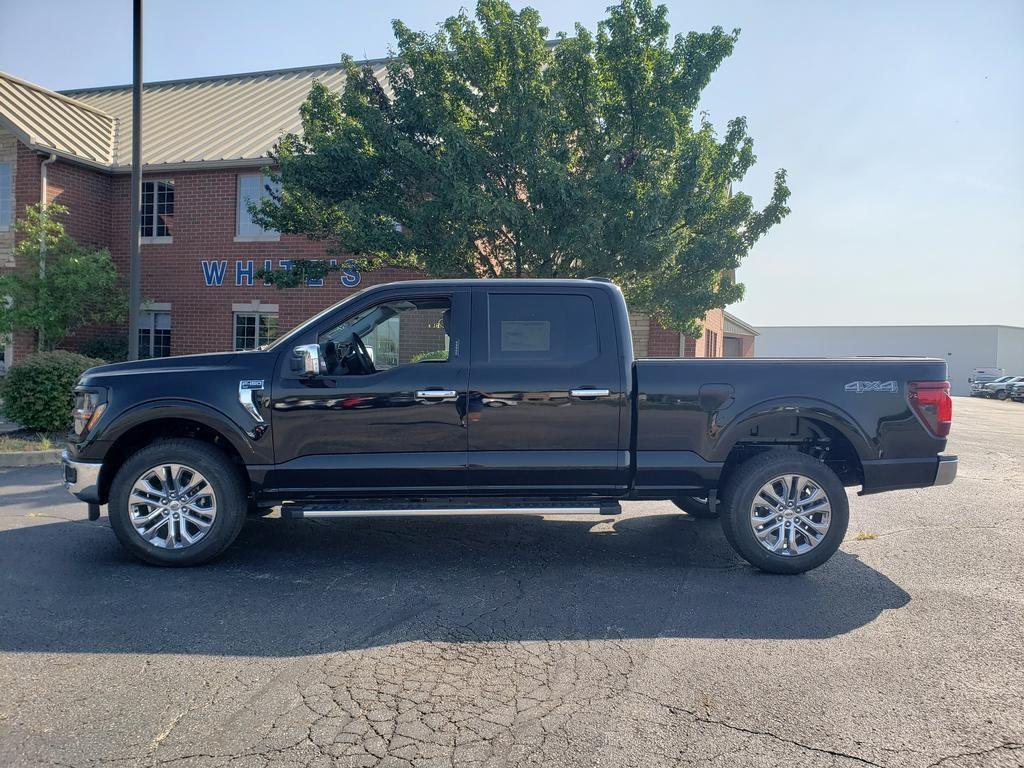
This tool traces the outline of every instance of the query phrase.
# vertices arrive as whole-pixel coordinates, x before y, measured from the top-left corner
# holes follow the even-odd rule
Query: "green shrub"
[[[417,354],[412,357],[410,361],[411,363],[415,363],[423,361],[444,361],[448,359],[448,351],[443,349],[441,350],[431,351]]]
[[[40,352],[10,367],[3,385],[4,408],[6,417],[25,428],[46,431],[53,431],[70,428],[72,421],[73,395],[71,390],[84,370],[100,364],[104,361],[65,351]]]
[[[117,336],[101,336],[88,339],[80,344],[81,351],[85,356],[99,359],[110,362],[126,361],[128,357],[128,342],[126,334]]]

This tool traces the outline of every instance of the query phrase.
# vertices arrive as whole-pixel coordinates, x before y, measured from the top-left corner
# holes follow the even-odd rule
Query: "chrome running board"
[[[613,516],[621,513],[621,507],[617,501],[570,505],[557,503],[513,504],[504,506],[480,505],[389,504],[375,505],[370,504],[346,506],[330,505],[308,505],[293,503],[282,504],[281,517],[290,519],[327,518],[408,517],[495,515],[592,515]]]

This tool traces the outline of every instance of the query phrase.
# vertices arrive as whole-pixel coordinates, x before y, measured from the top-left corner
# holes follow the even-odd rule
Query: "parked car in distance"
[[[978,367],[973,370],[971,375],[968,379],[968,384],[973,384],[977,383],[981,384],[990,382],[996,379],[1006,375],[1005,369],[996,367]]]
[[[63,483],[88,505],[91,520],[106,503],[110,524],[128,552],[162,566],[209,562],[233,542],[247,517],[280,504],[282,517],[305,518],[501,514],[616,515],[622,500],[670,500],[694,517],[720,515],[725,536],[741,556],[765,571],[795,574],[819,566],[836,552],[848,527],[847,486],[871,493],[952,483],[958,458],[943,455],[953,415],[945,360],[923,358],[634,360],[627,307],[619,288],[604,280],[492,280],[407,281],[368,288],[324,311],[260,350],[119,363],[86,370],[75,388],[75,428],[63,458]],[[389,353],[374,361],[367,351],[386,339]]]
[[[971,384],[970,393],[971,397],[976,397],[985,396],[985,391],[984,389],[987,384],[996,384],[1008,381],[1014,377],[1006,375],[985,380],[983,376],[973,380]]]
[[[1024,381],[1024,376],[1009,376],[981,385],[980,396],[1004,400],[1008,397],[1008,389],[1010,386]]]
[[[1011,399],[1018,402],[1024,402],[1024,382],[1017,382],[1017,383],[1010,385],[1007,390],[1008,396]]]

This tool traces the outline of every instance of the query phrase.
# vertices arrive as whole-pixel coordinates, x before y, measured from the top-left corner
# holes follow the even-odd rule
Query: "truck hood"
[[[201,354],[114,363],[90,368],[81,375],[80,384],[86,385],[97,384],[110,379],[156,375],[200,373],[231,369],[246,368],[257,361],[253,357],[265,353],[255,352],[234,352]]]

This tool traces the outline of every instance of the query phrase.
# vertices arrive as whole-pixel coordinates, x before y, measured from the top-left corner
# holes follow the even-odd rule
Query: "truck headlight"
[[[74,431],[75,435],[80,437],[90,430],[99,419],[106,407],[105,399],[102,392],[92,390],[77,390],[75,394],[75,406],[73,412]]]

